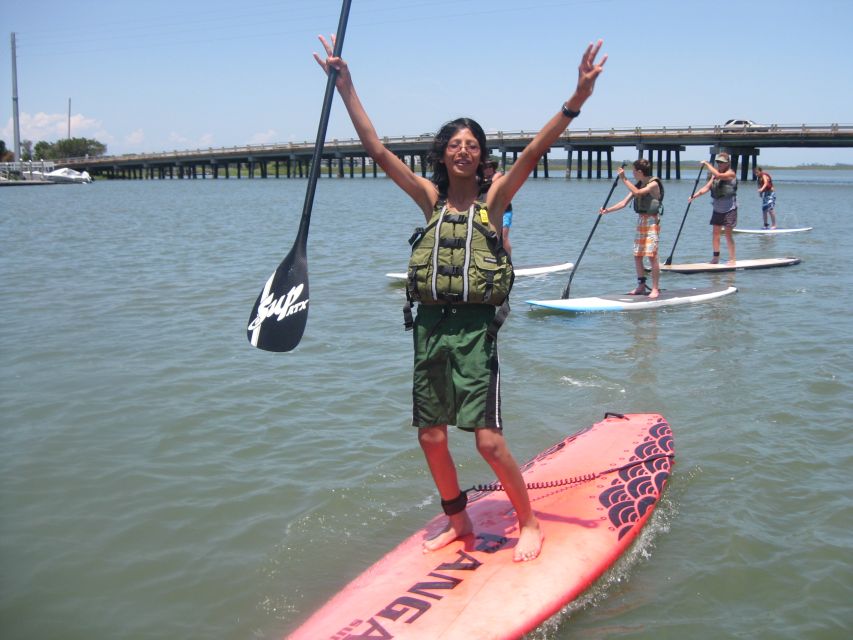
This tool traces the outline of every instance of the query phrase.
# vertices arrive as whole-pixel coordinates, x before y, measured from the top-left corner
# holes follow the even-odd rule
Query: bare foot
[[[718,264],[719,262],[719,257],[715,256],[708,262],[711,264]]]
[[[727,265],[734,265],[736,264],[736,260],[735,258],[731,258],[727,261]]]
[[[473,532],[473,525],[466,511],[464,511],[449,517],[448,525],[443,530],[433,537],[424,541],[423,546],[423,552],[428,553],[442,548],[456,540]]]
[[[649,300],[650,299],[654,299],[658,297],[659,297],[660,293],[658,289],[654,287],[648,295]]]
[[[533,560],[539,555],[543,543],[544,537],[537,523],[535,526],[526,526],[521,528],[518,542],[515,548],[514,557],[514,562],[525,562]]]

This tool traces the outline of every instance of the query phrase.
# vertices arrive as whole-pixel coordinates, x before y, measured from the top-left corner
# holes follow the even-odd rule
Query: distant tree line
[[[105,155],[108,146],[96,140],[83,137],[77,138],[62,139],[52,143],[40,140],[33,146],[32,140],[21,140],[21,160],[25,161],[34,160],[56,160],[75,157],[92,157]],[[12,160],[13,151],[7,149],[5,141],[0,140],[0,158],[4,161]]]

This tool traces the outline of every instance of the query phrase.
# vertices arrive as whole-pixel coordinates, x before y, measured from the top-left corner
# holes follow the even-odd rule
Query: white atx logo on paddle
[[[256,345],[260,327],[268,317],[276,316],[277,321],[301,311],[306,311],[309,300],[298,300],[304,289],[304,284],[300,284],[291,288],[288,293],[276,299],[270,292],[275,274],[274,272],[267,281],[263,290],[255,319],[248,325],[248,330],[254,332],[252,338],[252,344]]]

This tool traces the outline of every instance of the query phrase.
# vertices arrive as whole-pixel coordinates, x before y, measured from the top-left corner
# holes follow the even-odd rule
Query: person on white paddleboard
[[[633,174],[636,184],[628,180],[622,167],[618,168],[618,174],[629,191],[628,195],[621,201],[610,207],[599,209],[601,215],[622,209],[633,200],[635,211],[638,213],[633,251],[638,284],[628,295],[648,295],[652,300],[660,296],[659,285],[660,267],[658,253],[660,230],[660,216],[662,212],[663,190],[661,181],[652,175],[651,163],[647,159],[640,158],[633,163]],[[648,257],[652,276],[652,288],[647,287],[643,261],[644,257]]]
[[[688,198],[689,203],[710,191],[712,195],[712,216],[710,222],[713,228],[712,233],[712,247],[713,255],[710,264],[719,264],[721,233],[725,234],[728,251],[728,264],[736,264],[735,245],[733,230],[737,224],[738,206],[736,194],[737,188],[737,179],[735,171],[731,168],[730,155],[726,152],[720,152],[715,157],[716,167],[704,160],[700,163],[706,167],[711,176],[707,183]]]
[[[418,438],[448,518],[446,529],[424,542],[424,552],[433,551],[472,533],[473,525],[466,511],[467,494],[460,489],[457,472],[449,447],[447,424],[475,433],[476,447],[503,485],[518,517],[519,532],[513,559],[520,562],[536,559],[544,540],[529,499],[523,476],[505,441],[500,413],[500,396],[496,330],[494,326],[496,307],[490,304],[448,303],[425,304],[422,297],[414,324],[415,362],[413,393],[413,426],[418,427]],[[417,175],[396,155],[382,143],[357,94],[346,61],[332,54],[334,42],[319,36],[327,56],[313,55],[327,74],[331,68],[337,69],[336,86],[366,152],[416,204],[426,222],[437,219],[433,241],[437,250],[445,216],[455,221],[472,218],[497,250],[487,261],[508,260],[500,244],[503,213],[545,152],[557,141],[590,97],[608,56],[596,60],[603,42],[588,45],[581,59],[575,92],[546,123],[504,177],[494,183],[485,195],[485,202],[478,200],[488,151],[486,137],[479,123],[464,117],[445,124],[436,135],[430,157],[433,172],[431,180]],[[448,71],[447,93],[441,96],[441,105],[454,103],[452,92],[464,93],[473,90],[467,66]],[[447,273],[445,280],[452,280],[456,273]]]
[[[762,200],[763,229],[776,230],[776,215],[775,211],[776,199],[776,194],[771,175],[759,166],[754,169],[754,175],[757,181],[757,185],[758,193]]]

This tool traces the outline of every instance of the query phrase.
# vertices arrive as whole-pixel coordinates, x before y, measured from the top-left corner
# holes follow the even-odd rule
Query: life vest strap
[[[406,331],[411,331],[413,328],[413,324],[414,320],[412,312],[412,302],[408,299],[403,309],[404,321],[404,327]]]
[[[485,272],[485,282],[484,303],[488,303],[491,297],[492,291],[494,287],[494,272]]]
[[[440,247],[447,248],[465,248],[465,238],[439,238],[439,243]]]
[[[496,310],[496,312],[486,331],[486,337],[488,341],[494,341],[500,329],[506,321],[511,310],[508,297]],[[406,331],[412,331],[414,321],[413,314],[413,302],[408,299],[403,308],[404,326]],[[452,303],[451,299],[447,301]],[[448,298],[453,296],[447,296]]]
[[[464,268],[460,266],[439,265],[437,271],[438,275],[454,277],[462,276],[464,272]]]
[[[492,341],[496,339],[498,332],[505,322],[510,312],[509,297],[497,308],[494,318],[487,329],[487,340]]]

